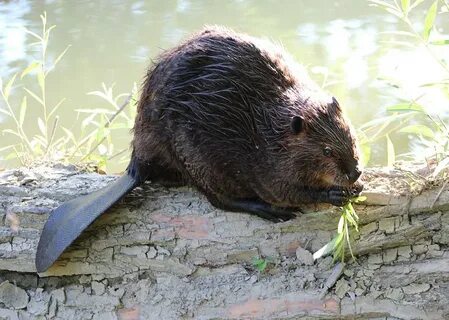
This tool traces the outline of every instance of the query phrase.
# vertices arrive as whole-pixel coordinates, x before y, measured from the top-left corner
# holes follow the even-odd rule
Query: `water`
[[[149,63],[162,49],[174,46],[183,38],[209,24],[225,25],[240,31],[278,41],[299,61],[308,67],[313,78],[336,96],[356,128],[382,114],[386,105],[396,104],[401,98],[411,98],[415,93],[418,80],[434,77],[437,72],[441,72],[435,62],[428,58],[421,59],[427,52],[419,47],[405,48],[383,43],[388,37],[382,32],[405,29],[403,25],[383,10],[370,6],[367,1],[333,1],[325,0],[291,1],[263,1],[257,0],[217,1],[118,1],[114,0],[72,1],[55,0],[39,1],[18,0],[14,1],[0,1],[0,77],[5,80],[28,65],[35,53],[29,45],[32,40],[25,32],[24,27],[39,33],[41,27],[40,14],[46,10],[50,25],[58,25],[51,37],[48,52],[49,59],[53,59],[70,44],[67,54],[48,79],[48,100],[54,104],[62,98],[66,99],[60,110],[61,124],[75,132],[79,132],[79,123],[74,121],[76,114],[75,109],[105,107],[104,101],[87,93],[101,88],[103,82],[108,86],[114,84],[114,93],[130,92],[134,82],[140,83]],[[371,164],[382,164],[386,160],[384,140],[373,145]],[[113,136],[115,150],[120,150],[129,144],[131,137],[129,132],[123,130]],[[395,89],[379,78],[402,76],[407,85],[403,90]],[[394,140],[398,153],[410,151],[410,138],[397,136]],[[27,115],[25,128],[36,127],[36,109]],[[122,171],[126,163],[117,161],[109,164],[108,170],[112,172]],[[420,18],[432,1],[425,1],[413,14]],[[19,165],[16,160],[3,160],[0,151],[0,167],[9,167]],[[0,114],[0,128],[8,128],[12,126],[11,120]],[[13,143],[13,137],[5,135],[0,138],[0,147]],[[448,33],[449,22],[438,21],[439,31]],[[440,96],[434,95],[427,103],[435,107],[442,104],[436,103]],[[25,80],[25,86],[32,88],[36,85]],[[19,95],[21,89],[19,85],[13,93]],[[14,108],[18,108],[20,101],[15,101]]]

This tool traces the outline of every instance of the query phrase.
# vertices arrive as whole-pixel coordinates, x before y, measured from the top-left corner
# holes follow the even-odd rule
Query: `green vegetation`
[[[400,98],[400,103],[386,107],[386,116],[371,121],[361,126],[359,136],[365,158],[369,160],[370,152],[370,145],[379,140],[384,139],[387,145],[387,153],[388,165],[392,166],[397,157],[392,136],[405,134],[413,137],[414,144],[427,149],[427,158],[436,161],[437,165],[434,172],[434,177],[445,171],[449,164],[449,130],[444,120],[434,110],[446,110],[449,103],[449,62],[444,54],[448,52],[449,44],[449,35],[440,33],[435,24],[439,16],[445,20],[449,14],[449,4],[447,0],[435,0],[427,9],[424,17],[412,16],[412,12],[426,3],[422,0],[410,1],[411,0],[392,1],[370,0],[373,6],[379,7],[388,12],[401,22],[406,30],[400,31],[394,31],[386,33],[389,38],[385,45],[391,44],[395,47],[422,47],[427,54],[422,58],[435,61],[441,72],[434,75],[434,79],[420,84],[421,91],[409,99]],[[383,80],[394,88],[398,94],[404,89],[405,85],[400,79],[388,78]],[[431,94],[437,94],[441,97],[438,106],[425,106],[425,99]],[[410,158],[412,153],[399,155],[404,158]],[[415,66],[410,64],[409,68],[413,70]],[[422,25],[418,31],[418,25]]]
[[[255,257],[252,262],[253,267],[259,271],[261,273],[263,273],[266,269],[268,262],[266,259],[260,258]]]
[[[95,163],[99,169],[104,170],[108,160],[121,156],[127,158],[127,149],[114,152],[113,144],[110,137],[111,130],[123,129],[128,130],[133,126],[137,90],[135,84],[131,94],[121,94],[114,96],[113,87],[107,87],[103,84],[101,91],[95,91],[88,93],[104,99],[109,106],[104,108],[88,109],[77,109],[79,122],[78,126],[81,130],[80,135],[76,137],[73,132],[67,128],[60,125],[58,110],[64,102],[64,98],[55,105],[49,105],[47,98],[47,79],[68,50],[69,46],[50,63],[46,55],[51,33],[55,26],[48,27],[46,13],[41,16],[42,24],[42,31],[40,35],[28,30],[27,33],[37,41],[29,45],[38,48],[39,56],[34,60],[20,73],[14,74],[12,78],[4,84],[0,78],[0,92],[6,108],[0,108],[1,113],[13,119],[15,127],[2,130],[2,135],[13,135],[17,143],[1,148],[0,152],[10,152],[5,158],[17,157],[24,166],[36,160],[48,162],[60,161],[76,163],[83,162]],[[11,95],[18,81],[29,76],[34,76],[38,87],[37,91],[23,86],[21,105],[17,113],[11,104]],[[32,134],[34,128],[24,127],[24,121],[26,116],[31,113],[30,109],[38,110],[36,124],[37,134]],[[120,106],[119,101],[124,99],[126,101]]]
[[[440,178],[444,180],[448,178],[449,158],[449,130],[443,119],[438,115],[434,115],[419,102],[430,92],[425,92],[414,99],[401,101],[401,103],[386,107],[387,115],[364,124],[359,130],[359,137],[362,151],[365,162],[369,161],[371,150],[371,145],[378,140],[385,139],[387,146],[387,157],[389,166],[393,166],[396,159],[395,149],[391,136],[395,134],[405,134],[412,135],[423,146],[430,150],[429,160],[436,162],[431,178],[435,179]],[[449,67],[447,57],[440,57],[435,47],[449,46],[449,35],[439,34],[435,28],[435,23],[437,16],[449,13],[449,4],[447,0],[435,0],[427,10],[421,32],[415,29],[416,23],[410,19],[410,12],[425,1],[419,0],[412,2],[408,0],[392,1],[371,0],[372,5],[382,8],[403,22],[409,30],[390,32],[391,35],[405,38],[405,41],[391,40],[392,45],[406,46],[419,45],[424,47],[428,53],[427,58],[436,60],[442,71],[448,78],[437,78],[433,81],[420,84],[424,88],[437,88],[443,92],[446,99],[441,102],[445,106],[449,105]],[[346,246],[348,247],[351,257],[354,258],[351,245],[351,228],[358,232],[358,217],[351,203],[363,201],[365,197],[358,197],[343,207],[337,230],[337,235],[326,245],[314,254],[314,260],[332,252],[335,260],[340,260],[344,263]],[[392,86],[399,90],[402,88],[402,84],[395,79],[383,79],[395,85]]]
[[[365,197],[359,197],[352,200],[345,205],[342,209],[342,213],[338,223],[337,234],[333,241],[333,251],[334,261],[339,259],[344,263],[345,253],[345,248],[347,243],[351,257],[355,259],[352,249],[351,245],[350,228],[354,228],[357,233],[358,231],[358,222],[359,218],[354,209],[351,202],[360,202],[365,200]]]
[[[358,197],[354,198],[344,206],[343,206],[340,218],[338,224],[337,233],[335,237],[328,243],[316,252],[313,255],[314,260],[327,255],[331,253],[333,254],[334,261],[341,260],[341,263],[345,261],[346,254],[345,250],[347,245],[350,254],[353,259],[356,259],[353,253],[351,244],[352,240],[351,234],[353,231],[358,232],[358,222],[359,218],[353,207],[352,203],[363,202],[367,198],[363,196]]]

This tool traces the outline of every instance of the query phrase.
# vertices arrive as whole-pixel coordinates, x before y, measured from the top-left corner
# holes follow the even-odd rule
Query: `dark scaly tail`
[[[44,227],[38,244],[35,263],[38,272],[44,272],[52,265],[63,252],[93,221],[130,191],[144,181],[145,177],[139,168],[139,163],[132,157],[125,174],[116,180],[111,184],[103,188],[91,193],[66,202],[61,205],[52,212]]]

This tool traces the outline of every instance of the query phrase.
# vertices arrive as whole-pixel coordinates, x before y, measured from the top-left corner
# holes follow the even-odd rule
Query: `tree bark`
[[[34,256],[41,230],[51,210],[65,201],[98,189],[116,177],[80,172],[71,167],[55,166],[18,169],[0,172],[0,208],[3,219],[0,234],[0,318],[13,319],[43,318],[70,319],[250,319],[353,318],[355,314],[359,318],[440,319],[449,318],[449,190],[429,186],[421,176],[423,170],[417,167],[407,170],[382,168],[366,170],[364,175],[366,202],[356,206],[360,232],[356,234],[353,249],[358,259],[345,265],[336,265],[329,256],[312,262],[310,256],[335,236],[340,209],[322,205],[305,207],[295,220],[275,224],[247,214],[227,212],[212,207],[202,195],[190,188],[168,189],[149,183],[135,190],[91,225],[48,271],[39,275],[35,273]]]

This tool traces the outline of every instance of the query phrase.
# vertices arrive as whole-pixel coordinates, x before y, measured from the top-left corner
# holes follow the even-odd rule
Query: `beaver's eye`
[[[323,150],[323,154],[328,157],[332,156],[332,148],[328,146],[326,146]]]

